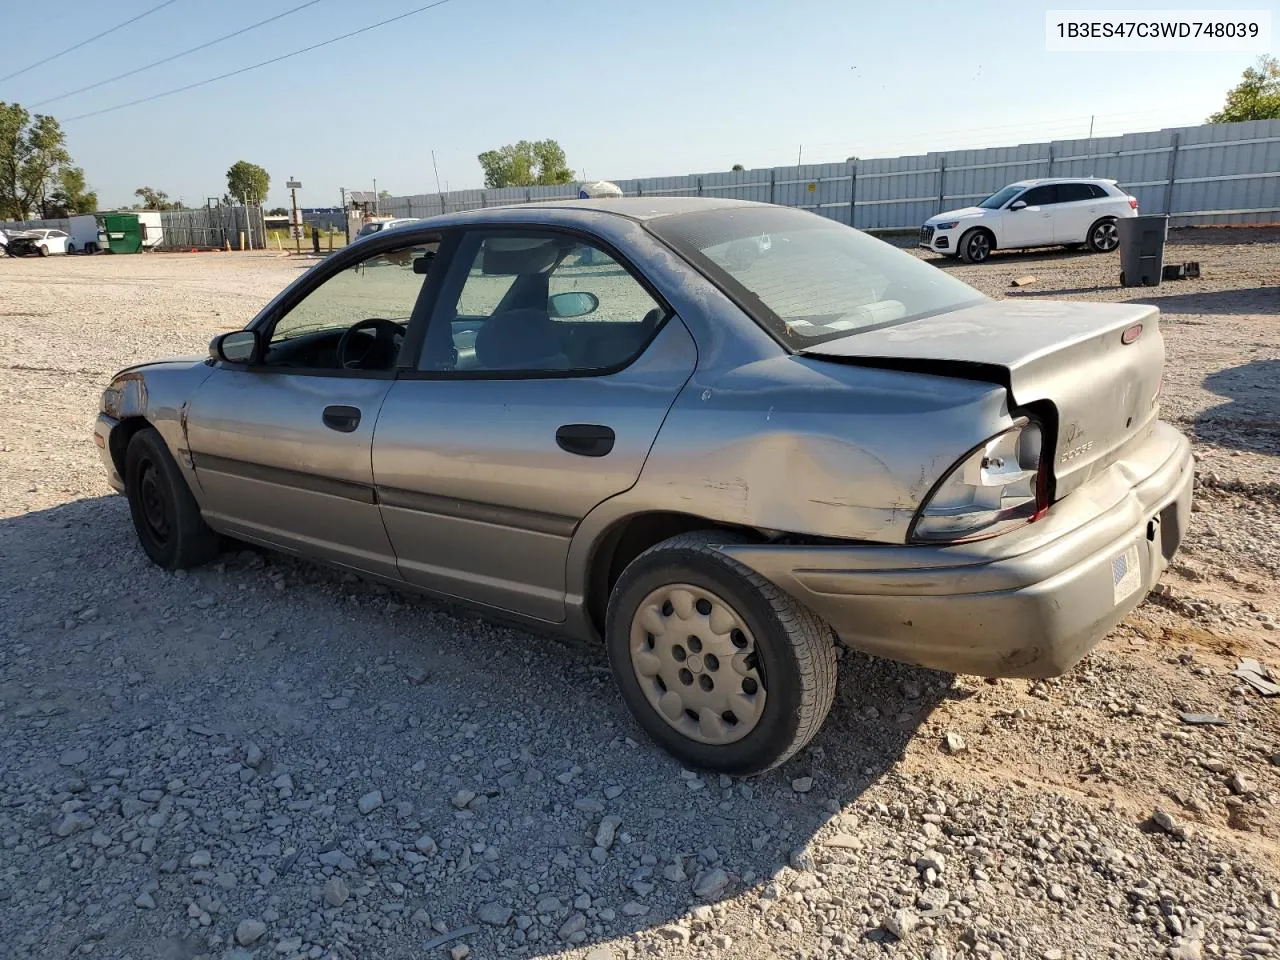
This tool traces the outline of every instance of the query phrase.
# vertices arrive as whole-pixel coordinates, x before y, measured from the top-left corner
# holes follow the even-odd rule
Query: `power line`
[[[103,86],[202,50],[246,33],[321,2],[321,0],[306,0],[308,1],[281,13],[204,43],[164,58],[117,75],[41,101],[31,105],[34,108]]]
[[[6,81],[20,74],[49,62],[129,25],[176,2],[176,0],[167,0],[150,9],[89,38],[37,62],[8,75],[0,78],[0,82]]]
[[[375,29],[445,4],[450,0],[436,0],[405,13],[311,45],[292,52],[216,76],[114,106],[67,118],[61,122],[65,123],[111,112],[196,88],[286,60],[294,57],[370,31]]]

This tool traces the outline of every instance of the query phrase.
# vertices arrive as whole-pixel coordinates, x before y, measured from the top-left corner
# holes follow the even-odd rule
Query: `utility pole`
[[[797,163],[797,167],[801,166],[801,161],[803,150],[803,146],[804,145],[800,144],[798,154]]]
[[[1094,126],[1094,115],[1091,115],[1090,122],[1088,138],[1091,140]]]
[[[344,226],[344,233],[345,243],[350,244],[350,236],[349,229],[350,225],[348,211],[346,206],[345,187],[340,187],[341,199],[341,208]]]
[[[296,191],[303,186],[300,181],[289,179],[285,185],[291,192],[292,211],[290,219],[292,232],[296,242],[296,251],[299,256],[301,252],[301,241],[303,229],[301,215],[297,203]]]
[[[431,154],[437,187],[437,193],[441,192],[440,180],[434,150],[431,150]]]
[[[376,177],[373,180],[374,208],[375,216],[380,214],[380,204],[378,196]]]

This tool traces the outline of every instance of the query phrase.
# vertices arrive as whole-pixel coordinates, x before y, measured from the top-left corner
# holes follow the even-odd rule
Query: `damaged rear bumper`
[[[1142,601],[1168,565],[1183,538],[1190,512],[1194,464],[1188,440],[1167,424],[1157,423],[1144,443],[1052,507],[1043,519],[1018,531],[984,541],[946,547],[859,545],[842,546],[724,545],[719,549],[776,583],[828,621],[846,645],[871,654],[951,672],[991,677],[1049,677],[1065,673]]]

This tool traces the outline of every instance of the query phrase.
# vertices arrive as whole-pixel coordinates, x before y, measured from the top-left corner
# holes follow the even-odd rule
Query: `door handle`
[[[340,405],[332,405],[324,409],[322,418],[325,425],[329,428],[339,432],[349,433],[356,430],[361,420],[361,411],[356,407]]]
[[[616,439],[614,431],[610,427],[596,424],[568,424],[560,427],[556,433],[556,440],[561,449],[573,454],[591,457],[601,457],[607,455],[613,448]]]

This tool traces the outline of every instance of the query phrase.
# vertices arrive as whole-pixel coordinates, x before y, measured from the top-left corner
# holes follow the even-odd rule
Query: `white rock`
[[[699,875],[693,886],[693,893],[701,899],[712,899],[724,891],[729,885],[729,878],[724,870],[719,868],[714,868]]]
[[[383,796],[380,790],[375,790],[367,793],[360,797],[358,801],[358,808],[361,814],[367,815],[382,805],[383,801]]]
[[[249,946],[257,942],[266,932],[266,925],[257,919],[244,919],[238,925],[235,932],[236,942],[242,946]]]
[[[191,855],[188,861],[188,866],[195,868],[202,868],[210,866],[212,861],[211,854],[208,850],[198,850]]]
[[[812,790],[814,783],[813,777],[809,776],[805,776],[799,778],[793,779],[791,783],[792,789],[797,793],[807,793]]]
[[[598,826],[595,836],[596,845],[607,850],[611,848],[615,840],[617,829],[621,823],[621,817],[611,815],[603,818]]]
[[[324,886],[322,895],[325,903],[334,908],[340,907],[349,899],[350,892],[348,887],[341,877],[335,876],[328,879]]]
[[[886,918],[881,926],[899,940],[905,939],[920,925],[920,918],[910,910],[904,909],[899,909]]]

